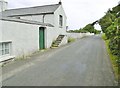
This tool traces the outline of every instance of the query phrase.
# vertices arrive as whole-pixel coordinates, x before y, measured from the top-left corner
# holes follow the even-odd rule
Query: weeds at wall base
[[[76,40],[73,38],[68,38],[68,43],[74,42]]]

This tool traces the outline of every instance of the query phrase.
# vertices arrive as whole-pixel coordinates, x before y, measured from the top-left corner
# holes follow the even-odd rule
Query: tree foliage
[[[85,26],[82,30],[89,31],[87,32],[94,33],[95,31],[94,26],[91,24],[89,24]]]
[[[94,24],[96,23],[92,24],[94,23],[90,24],[87,24],[82,30],[81,28],[78,30],[69,30],[69,32],[80,33],[89,33],[87,32],[91,33],[100,34],[102,32],[97,30],[94,28]]]

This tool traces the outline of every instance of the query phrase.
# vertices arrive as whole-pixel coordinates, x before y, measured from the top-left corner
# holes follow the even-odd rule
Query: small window
[[[63,16],[61,15],[59,15],[59,26],[62,27],[63,25]]]
[[[6,43],[0,43],[0,56],[10,54],[10,43],[8,42],[4,42]]]

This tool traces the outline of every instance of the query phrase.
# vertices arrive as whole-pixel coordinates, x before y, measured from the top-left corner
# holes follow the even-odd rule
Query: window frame
[[[59,27],[62,28],[63,26],[63,16],[61,15],[59,15]]]
[[[13,42],[0,42],[0,57],[3,56],[10,55],[11,53],[11,43]]]

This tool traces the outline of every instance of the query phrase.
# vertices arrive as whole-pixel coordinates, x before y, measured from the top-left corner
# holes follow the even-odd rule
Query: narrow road
[[[56,49],[48,51],[50,52],[45,53],[42,55],[37,55],[30,58],[34,59],[33,61],[28,63],[24,66],[22,68],[22,66],[12,73],[12,75],[7,78],[3,80],[3,86],[112,86],[116,85],[115,82],[114,76],[111,65],[110,63],[108,54],[107,54],[104,42],[101,38],[100,36],[90,36],[92,37],[87,37],[76,41],[76,42],[69,44],[63,47]],[[7,67],[3,68],[3,75],[5,71],[5,68],[9,69],[9,66]]]

